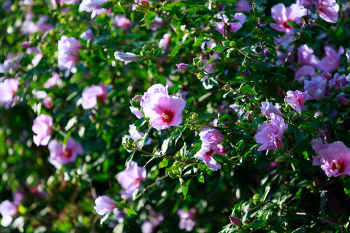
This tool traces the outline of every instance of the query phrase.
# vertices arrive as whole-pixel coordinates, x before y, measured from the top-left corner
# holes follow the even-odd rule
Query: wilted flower
[[[263,113],[267,118],[271,118],[270,114],[273,113],[282,117],[283,117],[283,116],[280,110],[279,111],[279,107],[277,107],[270,102],[262,102],[262,107],[260,107],[262,115]]]
[[[51,140],[49,144],[48,143],[48,148],[50,152],[50,156],[48,159],[50,163],[56,167],[56,169],[61,169],[62,165],[74,162],[79,154],[83,154],[84,152],[82,147],[80,143],[76,142],[70,137],[69,137],[67,142],[64,146],[62,142],[59,142],[55,139]]]
[[[117,179],[122,188],[126,190],[121,193],[121,197],[124,199],[127,199],[132,196],[132,195],[140,186],[142,182],[142,180],[146,179],[146,169],[143,167],[138,167],[136,162],[132,161],[131,161],[128,167],[123,171],[118,174]]]
[[[304,83],[304,90],[307,91],[308,96],[309,94],[309,99],[314,99],[319,100],[323,99],[326,92],[326,90],[327,80],[320,77],[311,77],[313,78],[309,81],[310,80],[305,80]]]
[[[127,61],[131,62],[132,61],[136,62],[140,59],[139,58],[136,54],[127,52],[128,53],[119,52],[115,52],[114,54],[116,59],[122,61]]]
[[[115,16],[114,20],[114,24],[118,27],[123,29],[124,30],[128,30],[132,24],[132,21],[123,15],[118,15],[116,16]]]
[[[237,13],[233,15],[231,14],[232,19],[234,20],[238,20],[240,22],[235,22],[231,23],[229,22],[229,18],[224,14],[223,13],[217,15],[217,18],[221,19],[225,22],[215,22],[215,26],[218,31],[222,34],[226,34],[227,33],[232,32],[236,33],[243,25],[247,17],[242,13]],[[229,28],[225,28],[225,25],[229,26],[227,27]]]
[[[240,224],[240,219],[234,216],[229,216],[230,222],[234,224],[235,225],[239,226]]]
[[[345,74],[341,75],[337,73],[336,73],[333,78],[334,79],[329,80],[329,84],[331,84],[331,87],[337,90],[341,90],[342,87],[346,86],[348,82],[347,81],[346,76]]]
[[[288,125],[284,122],[283,118],[273,113],[270,114],[271,119],[269,123],[264,123],[258,127],[257,133],[255,137],[257,143],[260,143],[261,145],[258,149],[258,151],[275,149],[280,148],[284,146],[283,139],[283,133],[285,129],[286,129]]]
[[[103,103],[105,103],[107,99],[108,89],[106,85],[102,83],[98,84],[100,85],[92,85],[91,87],[87,87],[83,89],[82,96],[83,100],[82,105],[83,109],[89,109],[96,108],[97,106],[97,98],[100,98]]]
[[[321,60],[317,68],[325,72],[331,72],[335,70],[339,67],[340,63],[339,61],[341,56],[344,54],[344,49],[341,45],[339,48],[338,53],[336,50],[329,46],[326,46],[325,49],[326,56]]]
[[[101,196],[99,196],[95,201],[95,206],[94,208],[99,215],[106,215],[100,220],[100,224],[104,224],[103,223],[108,217],[113,210],[114,213],[114,210],[118,210],[116,204],[116,202],[107,196],[105,195]]]
[[[84,32],[80,35],[80,39],[81,38],[85,40],[89,40],[89,38],[92,42],[94,40],[94,36],[92,30],[93,29],[88,29],[88,30]]]
[[[53,121],[52,117],[47,115],[41,114],[34,120],[32,128],[33,132],[38,135],[34,135],[33,138],[34,143],[38,146],[42,145],[45,146],[47,145],[51,137],[51,129]]]
[[[288,90],[287,95],[285,98],[286,102],[294,109],[300,113],[301,113],[302,110],[306,110],[306,108],[304,105],[304,104],[309,98],[308,92],[302,92],[298,90],[296,91],[289,91]]]
[[[179,226],[180,229],[184,229],[189,232],[190,231],[192,231],[196,223],[195,222],[195,215],[197,214],[197,210],[194,208],[192,208],[186,211],[183,209],[181,208],[177,210],[177,214],[178,214],[180,219]]]

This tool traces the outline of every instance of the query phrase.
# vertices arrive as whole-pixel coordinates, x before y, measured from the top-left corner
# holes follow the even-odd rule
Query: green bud
[[[197,66],[202,67],[204,64],[202,60],[200,60],[197,62]]]
[[[347,70],[350,71],[350,67],[348,67]]]
[[[257,192],[255,195],[254,193],[253,199],[256,200],[260,200],[261,198],[259,194]]]
[[[191,113],[191,118],[194,122],[195,121],[198,119],[198,114],[196,113]]]
[[[230,43],[226,41],[225,42],[224,40],[223,45],[227,47],[230,46]]]
[[[231,47],[235,48],[237,45],[235,41],[231,41],[230,44]]]
[[[278,158],[278,162],[284,162],[286,158],[284,157],[286,156],[279,156]]]
[[[198,75],[197,73],[197,78],[199,79],[203,79],[201,78],[205,77],[205,74],[201,73],[199,73]]]

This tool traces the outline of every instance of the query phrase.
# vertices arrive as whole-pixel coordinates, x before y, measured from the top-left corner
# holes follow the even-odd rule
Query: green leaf
[[[245,85],[241,87],[239,91],[243,93],[256,94],[258,93],[249,85]]]
[[[149,61],[148,65],[149,69],[149,70],[153,76],[156,76],[154,77],[158,76],[156,68],[152,62],[153,61]]]
[[[70,130],[74,125],[74,124],[78,122],[77,118],[78,120],[77,116],[75,116],[71,118],[68,122],[65,128],[66,131]]]
[[[217,160],[221,161],[225,163],[230,163],[230,162],[227,158],[226,156],[218,154],[216,154],[212,156]]]
[[[139,118],[141,119],[136,120],[134,124],[134,126],[135,126],[137,130],[146,122],[144,118]]]
[[[187,145],[185,141],[183,145],[183,146],[180,150],[180,155],[185,157],[186,156],[188,151],[187,150]]]
[[[181,49],[181,45],[179,44],[175,46],[170,55],[172,57],[176,56],[180,49]]]
[[[158,165],[159,168],[167,167],[168,165],[168,159],[166,158],[164,158]]]
[[[203,119],[211,118],[215,118],[218,116],[215,114],[201,114],[198,118],[198,120]]]
[[[169,145],[170,139],[169,137],[168,139],[164,140],[162,146],[162,153],[163,155],[166,154],[167,149]]]
[[[288,25],[289,23],[292,27],[296,28],[300,28],[300,27],[296,22],[292,21],[288,21]]]
[[[258,220],[253,222],[252,222],[248,224],[247,228],[258,228],[263,227],[265,228],[266,226],[262,220]]]
[[[269,186],[267,186],[261,200],[262,201],[264,202],[265,201],[267,196],[269,193],[271,189],[271,187]]]
[[[157,175],[158,177],[159,171],[157,168],[152,174],[151,173],[150,179],[154,179],[152,180],[156,179]]]
[[[302,131],[301,131],[296,132],[295,130],[296,144],[297,145],[299,145],[303,140],[307,138],[306,134],[305,136]]]
[[[350,177],[348,176],[344,176],[344,190],[346,195],[350,194]]]
[[[193,179],[191,177],[191,179],[187,181],[185,186],[182,188],[182,192],[184,196],[184,199],[186,199],[186,195],[188,194],[189,185],[191,180]]]
[[[119,13],[125,13],[125,11],[123,7],[117,4],[115,4],[113,10],[114,8],[114,12]]]
[[[196,177],[198,177],[198,181],[202,183],[206,183],[205,182],[203,174],[201,174]]]
[[[148,11],[148,13],[147,11],[144,17],[145,23],[145,24],[148,30],[149,27],[153,22],[156,15],[156,13],[152,11]]]
[[[210,59],[205,65],[204,68],[210,64],[210,63],[216,59],[214,56],[211,58]]]
[[[132,160],[135,153],[135,151],[133,151],[131,155],[127,158],[125,165],[127,167],[129,167],[129,165]]]

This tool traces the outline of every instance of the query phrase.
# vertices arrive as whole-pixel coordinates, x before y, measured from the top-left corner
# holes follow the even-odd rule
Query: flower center
[[[345,167],[343,162],[334,160],[332,162],[332,166],[333,172],[336,168],[340,174],[341,173],[342,173]]]
[[[207,156],[211,156],[214,152],[214,150],[213,149],[209,149],[211,150],[207,151],[205,155]]]
[[[71,150],[66,149],[66,151],[65,149],[62,153],[62,157],[66,159],[69,159],[72,155],[72,154]]]
[[[162,114],[162,121],[165,122],[170,123],[172,120],[174,116],[174,115],[171,111],[167,110],[168,111],[164,111]]]
[[[216,135],[212,136],[211,135],[211,140],[212,140],[216,141],[218,138],[218,136]]]
[[[289,25],[287,21],[285,22],[284,22],[283,26],[288,29],[291,27],[290,24]]]

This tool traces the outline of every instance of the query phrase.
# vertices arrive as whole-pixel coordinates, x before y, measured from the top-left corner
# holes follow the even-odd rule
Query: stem
[[[168,174],[166,174],[166,175],[158,179],[152,184],[143,189],[143,191],[136,196],[134,200],[134,201],[136,200],[146,192],[146,190],[147,190],[152,187],[154,186],[162,180],[168,177]]]
[[[195,124],[207,127],[211,128],[215,128],[215,126],[210,125],[197,122]]]
[[[155,155],[149,152],[147,152],[138,148],[133,148],[136,150],[143,153],[154,156],[156,158],[167,158],[175,160],[180,162],[189,164],[194,163],[200,164],[200,162],[193,161],[187,160],[183,160],[170,156],[161,156]]]
[[[255,7],[254,0],[250,0],[250,4],[251,3],[254,14],[254,20],[257,28],[261,28],[260,27],[259,23],[256,17],[256,12]],[[258,31],[260,43],[262,51],[262,56],[265,57],[264,48],[262,41],[262,36]]]
[[[295,51],[297,46],[297,44],[300,40],[303,32],[306,25],[306,22],[304,18],[303,21],[304,19],[301,31],[299,35],[299,37],[294,40],[294,46],[292,51],[290,52],[285,60],[285,63],[287,63],[289,59]]]

